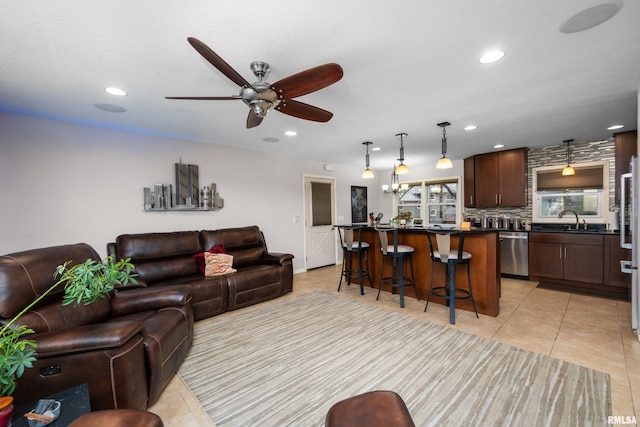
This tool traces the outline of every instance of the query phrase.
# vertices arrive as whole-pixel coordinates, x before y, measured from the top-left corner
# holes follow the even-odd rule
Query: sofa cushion
[[[239,271],[238,273],[226,276],[228,284],[229,299],[228,304],[228,310],[233,310],[275,298],[283,294],[282,289],[280,266],[272,265],[256,265],[254,266],[248,266]]]
[[[176,286],[188,285],[191,290],[192,303],[194,316],[195,320],[199,320],[226,312],[228,309],[228,288],[227,281],[225,276],[211,276],[209,277],[198,274],[199,275],[173,279],[163,282],[155,284],[152,288],[173,288]]]
[[[111,306],[110,299],[108,296],[88,305],[82,304],[77,305],[74,303],[64,306],[60,302],[56,302],[44,307],[28,312],[17,320],[16,325],[26,325],[36,333],[51,332],[62,332],[80,326],[106,322],[111,316]]]
[[[135,267],[135,272],[139,275],[138,279],[143,281],[150,285],[156,282],[193,275],[202,275],[193,258],[194,254],[202,252],[198,231],[186,231],[184,232],[148,233],[136,234],[127,234],[118,236],[116,240],[116,251],[118,258],[130,258]]]
[[[239,268],[244,266],[257,264],[261,263],[262,258],[267,254],[267,250],[263,235],[258,226],[250,226],[246,227],[232,228],[211,231],[201,231],[203,245],[204,251],[223,243],[227,253],[234,256],[234,268]]]
[[[205,274],[206,267],[205,256],[205,252],[201,252],[203,253],[198,253],[192,256],[199,268],[202,272],[202,274]],[[222,243],[217,245],[208,251],[210,253],[217,253],[226,254],[226,251]]]

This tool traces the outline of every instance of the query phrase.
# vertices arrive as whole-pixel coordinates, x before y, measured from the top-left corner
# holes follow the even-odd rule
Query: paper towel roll
[[[617,210],[612,212],[608,212],[607,227],[608,230],[618,230],[619,228],[619,223],[618,214]]]

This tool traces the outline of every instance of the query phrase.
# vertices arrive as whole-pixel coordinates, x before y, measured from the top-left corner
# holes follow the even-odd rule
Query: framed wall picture
[[[367,187],[351,186],[351,203],[352,219],[352,223],[363,223],[368,221],[367,198]]]

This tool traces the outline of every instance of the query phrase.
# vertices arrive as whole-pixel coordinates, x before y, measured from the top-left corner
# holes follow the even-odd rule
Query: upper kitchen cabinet
[[[622,174],[630,172],[630,160],[632,156],[636,155],[637,151],[637,131],[633,131],[623,132],[614,134],[615,142],[615,201],[618,205],[620,202],[620,177]]]
[[[463,181],[464,187],[464,207],[469,208],[475,207],[475,188],[474,184],[475,166],[475,157],[464,158],[464,177]]]
[[[485,208],[490,207],[521,207],[527,205],[527,148],[516,149],[477,155],[465,160],[464,178],[465,190],[465,207]],[[471,161],[473,161],[473,177],[472,181],[467,175],[471,168]],[[470,193],[474,197],[469,197]]]

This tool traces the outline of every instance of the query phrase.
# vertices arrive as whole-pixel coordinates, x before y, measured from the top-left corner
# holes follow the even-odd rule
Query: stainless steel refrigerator
[[[638,284],[638,236],[639,232],[638,215],[640,208],[638,204],[640,200],[638,197],[638,183],[639,179],[638,160],[634,155],[631,160],[631,172],[621,175],[621,202],[620,235],[621,247],[631,249],[631,260],[621,260],[621,271],[625,273],[631,274],[631,297],[632,327],[637,335],[639,328],[639,320],[640,302]]]

